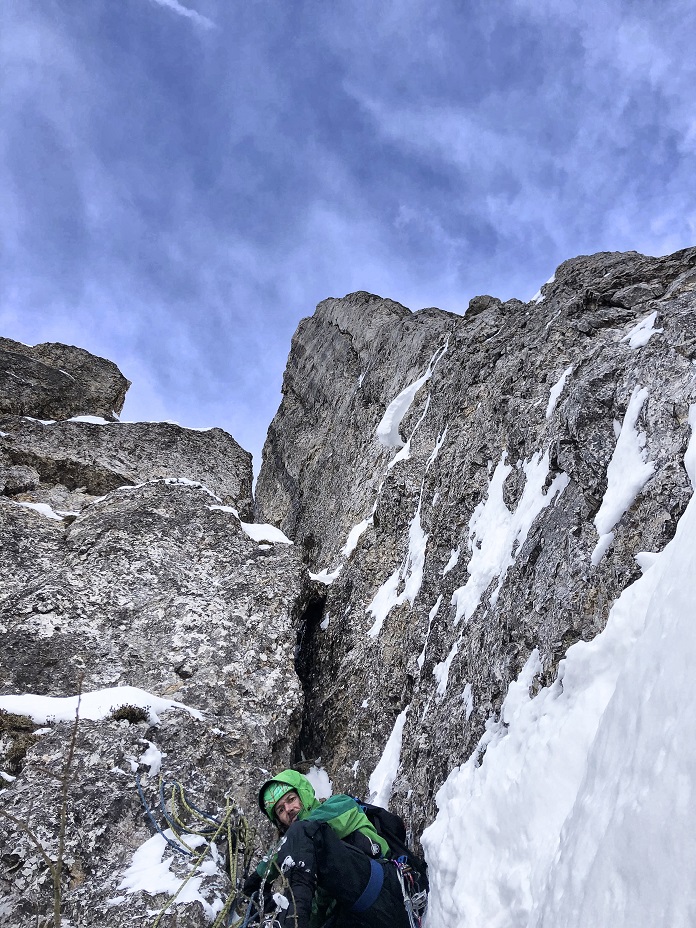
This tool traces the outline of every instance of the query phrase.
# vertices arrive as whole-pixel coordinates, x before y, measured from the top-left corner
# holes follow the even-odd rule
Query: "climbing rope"
[[[146,817],[152,826],[174,850],[192,861],[191,870],[173,895],[159,912],[151,928],[157,928],[166,912],[182,891],[192,877],[198,873],[200,865],[208,854],[217,859],[217,842],[222,836],[227,846],[227,863],[232,889],[210,928],[228,928],[230,913],[240,894],[240,886],[247,879],[253,854],[252,834],[245,817],[227,799],[225,808],[221,816],[217,817],[201,809],[189,800],[181,784],[177,780],[166,781],[160,778],[159,789],[159,813],[168,825],[174,838],[167,835],[158,822],[154,811],[145,797],[139,775],[136,775],[136,784]],[[243,924],[248,924],[250,916],[249,912]],[[187,839],[201,839],[187,844]],[[203,846],[197,851],[202,839]]]

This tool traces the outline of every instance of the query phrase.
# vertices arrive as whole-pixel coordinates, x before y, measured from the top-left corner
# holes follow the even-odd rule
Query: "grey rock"
[[[5,338],[0,338],[0,415],[32,416],[43,419],[65,419],[81,415],[92,415],[112,419],[121,412],[129,383],[113,362],[93,355],[81,348],[54,343],[43,343],[33,347]]]
[[[539,649],[544,669],[538,685],[551,682],[569,645],[602,631],[612,602],[639,573],[635,554],[661,550],[670,538],[692,492],[683,464],[689,404],[696,402],[693,361],[696,356],[696,248],[663,258],[611,253],[573,259],[562,264],[536,304],[476,297],[463,318],[430,309],[412,314],[390,302],[363,293],[321,303],[314,316],[299,323],[284,379],[282,404],[269,430],[257,490],[258,517],[276,522],[303,547],[312,571],[336,576],[331,585],[316,583],[317,606],[308,614],[300,661],[306,700],[300,745],[305,755],[324,758],[336,788],[363,794],[398,714],[409,707],[394,801],[417,834],[435,814],[434,794],[451,770],[467,758],[533,649]],[[485,580],[468,618],[456,622],[453,595],[468,584],[479,543],[469,526],[486,501],[493,472],[504,460],[510,468],[501,488],[510,523],[522,500],[565,484],[512,545],[507,570]],[[622,421],[636,385],[650,391],[637,423],[655,472],[615,527],[614,543],[595,567],[590,559],[598,538],[593,521],[607,488],[607,467],[616,444],[615,423]],[[401,423],[400,436],[408,451],[383,446],[376,430],[390,402],[430,366],[433,374],[421,387]],[[643,348],[631,349],[624,337],[654,309],[661,329]],[[376,618],[368,610],[381,596],[392,603],[378,634],[369,635]],[[546,415],[551,389],[570,365],[574,368],[550,416]],[[367,523],[352,554],[341,553],[354,526]],[[425,559],[418,559],[418,536],[425,539]],[[535,467],[541,481],[532,494]]]
[[[664,548],[692,492],[682,461],[689,438],[689,406],[696,402],[696,248],[663,258],[611,253],[576,258],[562,264],[536,304],[477,296],[464,317],[429,308],[413,313],[400,304],[363,292],[325,301],[297,328],[285,374],[282,403],[268,434],[256,498],[256,519],[280,525],[295,546],[257,544],[221,499],[246,516],[250,507],[249,457],[223,432],[197,433],[172,426],[33,422],[14,414],[0,419],[0,635],[0,691],[66,695],[128,684],[188,706],[162,713],[159,721],[84,721],[79,725],[68,792],[63,912],[73,926],[136,925],[167,902],[164,895],[126,894],[120,883],[134,853],[151,835],[134,785],[139,773],[148,802],[156,801],[157,778],[144,755],[151,744],[163,753],[163,774],[180,779],[199,806],[220,811],[228,798],[240,804],[258,830],[255,848],[267,847],[272,835],[254,807],[257,784],[273,768],[320,757],[336,788],[363,795],[397,718],[408,709],[392,807],[402,811],[415,838],[435,813],[435,792],[453,768],[467,758],[532,651],[538,649],[544,669],[535,686],[551,683],[569,646],[603,630],[612,602],[639,573],[635,554]],[[51,856],[56,854],[62,780],[72,727],[63,721],[40,730],[0,728],[3,769],[15,777],[0,793],[0,808],[31,828]],[[596,565],[591,560],[598,538],[594,520],[605,493],[617,431],[638,385],[649,391],[637,421],[654,471],[614,527],[614,540]],[[22,827],[6,819],[0,834],[0,914],[9,928],[27,928],[51,910],[52,894],[46,863]],[[208,921],[201,903],[180,903],[161,924],[200,927]],[[655,310],[660,328],[642,348],[631,348],[626,336]],[[497,532],[480,537],[482,513],[497,484]],[[214,869],[201,885],[208,900],[230,892],[225,875]],[[495,542],[498,568],[486,575],[476,567],[481,546]],[[191,866],[173,858],[169,866],[183,879]],[[572,367],[554,406],[550,391]],[[468,607],[456,622],[456,602]]]
[[[52,489],[59,485],[71,493],[78,492],[76,497],[63,495],[62,508],[79,508],[86,498],[103,495],[119,487],[162,478],[182,478],[201,483],[218,496],[224,504],[237,507],[243,519],[252,516],[252,470],[251,455],[242,449],[229,434],[220,429],[197,430],[187,429],[172,423],[119,423],[97,424],[81,421],[45,423],[21,417],[0,418],[0,453],[8,465],[30,467],[40,475],[42,485],[29,502],[50,502]]]
[[[90,504],[70,523],[47,518],[38,512],[0,497],[0,572],[4,581],[0,610],[2,692],[63,696],[76,693],[81,679],[84,692],[129,685],[174,700],[202,714],[200,720],[179,709],[159,717],[161,723],[81,722],[69,789],[63,910],[74,925],[141,924],[146,909],[163,906],[166,896],[125,895],[118,885],[135,851],[150,835],[135,786],[134,769],[140,770],[149,803],[157,803],[157,779],[141,759],[150,743],[165,754],[162,773],[183,783],[195,804],[220,813],[228,796],[241,806],[258,830],[257,853],[271,838],[254,805],[262,771],[292,763],[300,726],[303,694],[293,666],[297,627],[308,595],[306,573],[296,548],[286,545],[260,545],[245,534],[238,519],[202,487],[162,480],[131,488],[123,487]],[[60,776],[68,749],[71,725],[60,722],[29,748],[16,781],[6,785],[1,807],[34,831],[50,855],[56,854],[61,787]],[[37,850],[23,829],[5,821],[0,832],[0,857],[13,863],[0,877],[3,923],[12,928],[35,924],[36,914],[51,911],[51,878]],[[200,904],[178,906],[166,924],[201,926],[209,923]],[[227,897],[231,887],[221,872],[206,880],[208,899]],[[171,864],[182,880],[191,867],[183,859]]]

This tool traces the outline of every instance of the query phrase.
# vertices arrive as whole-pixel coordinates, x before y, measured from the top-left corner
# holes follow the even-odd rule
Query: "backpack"
[[[376,831],[387,843],[390,849],[389,858],[394,860],[401,859],[412,869],[421,890],[429,890],[426,861],[414,853],[408,846],[405,823],[400,816],[386,809],[363,801],[354,797]]]

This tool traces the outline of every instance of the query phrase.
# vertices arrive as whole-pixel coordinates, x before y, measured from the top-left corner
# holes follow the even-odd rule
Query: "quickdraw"
[[[423,922],[427,909],[427,891],[418,889],[418,883],[413,871],[404,858],[398,858],[390,861],[396,868],[397,874],[401,887],[405,907],[409,921],[410,928],[422,928]]]

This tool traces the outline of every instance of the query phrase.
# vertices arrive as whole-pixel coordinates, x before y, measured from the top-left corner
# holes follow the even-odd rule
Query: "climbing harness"
[[[427,890],[419,890],[416,876],[404,857],[389,861],[396,867],[397,874],[401,887],[405,907],[409,921],[410,928],[421,928],[427,908]]]
[[[248,878],[253,852],[252,835],[245,817],[228,800],[221,816],[217,817],[199,808],[188,799],[181,784],[177,780],[166,781],[160,778],[159,791],[159,812],[169,827],[174,838],[165,833],[158,823],[155,813],[145,797],[139,774],[136,774],[136,784],[146,817],[153,827],[176,852],[192,860],[192,868],[175,893],[160,911],[152,927],[157,928],[166,912],[190,880],[198,871],[200,865],[209,852],[216,860],[218,851],[215,842],[222,838],[226,842],[228,874],[233,888],[225,903],[212,924],[211,928],[226,928],[230,923],[230,914],[240,894],[240,886]],[[249,924],[253,914],[250,906],[240,928]],[[186,838],[197,839],[195,844],[187,842]]]

